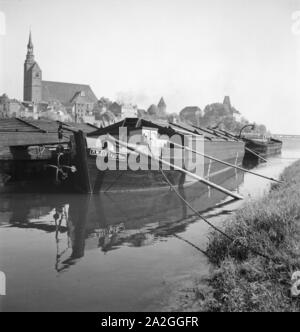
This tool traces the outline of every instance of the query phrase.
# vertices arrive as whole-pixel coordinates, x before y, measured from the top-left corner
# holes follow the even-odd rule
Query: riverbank
[[[204,311],[300,311],[300,298],[291,298],[291,274],[300,269],[300,160],[286,169],[280,177],[285,183],[273,185],[269,193],[262,198],[248,202],[229,219],[225,222],[224,229],[226,234],[235,239],[234,243],[216,231],[211,234],[207,252],[211,263],[214,267],[207,280],[209,290],[204,293],[200,290],[195,289],[199,310]],[[262,257],[248,248],[248,246],[271,258],[271,260]]]

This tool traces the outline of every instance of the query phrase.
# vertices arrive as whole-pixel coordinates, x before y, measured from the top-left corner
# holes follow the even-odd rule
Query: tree
[[[98,100],[97,105],[101,111],[108,110],[112,103],[112,102],[109,98],[103,97],[102,97]]]
[[[214,104],[207,105],[204,110],[204,114],[200,121],[201,125],[204,127],[217,127],[221,129],[235,133],[237,133],[245,126],[251,124],[246,118],[242,117],[239,111],[233,107],[226,107],[226,105],[219,103],[212,103]],[[256,128],[254,132],[261,134],[265,134],[267,132],[267,128],[263,125],[256,125]],[[246,127],[242,132],[253,132],[253,129],[250,127]]]

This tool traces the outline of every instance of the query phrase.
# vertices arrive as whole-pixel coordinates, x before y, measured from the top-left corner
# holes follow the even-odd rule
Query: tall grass
[[[225,222],[224,229],[226,233],[235,239],[234,243],[215,231],[211,234],[207,252],[215,268],[208,280],[212,290],[201,303],[202,310],[207,311],[300,311],[300,299],[290,297],[291,274],[300,268],[300,162],[297,162],[285,170],[281,176],[284,183],[273,185],[270,191],[265,197],[248,202],[231,218]],[[249,247],[254,249],[273,259],[269,260],[261,257],[254,252]]]

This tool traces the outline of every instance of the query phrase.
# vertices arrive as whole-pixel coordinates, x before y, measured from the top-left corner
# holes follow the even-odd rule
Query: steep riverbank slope
[[[224,228],[226,234],[235,239],[234,243],[217,232],[212,233],[207,251],[214,268],[207,281],[210,287],[210,292],[204,294],[199,290],[198,295],[198,303],[202,311],[300,311],[300,295],[297,299],[291,296],[291,277],[294,272],[300,269],[300,160],[286,169],[281,176],[284,183],[273,185],[269,193],[262,198],[249,202],[236,212],[234,216],[226,221]],[[258,252],[271,258],[269,259],[259,256]],[[256,250],[250,250],[248,246]]]

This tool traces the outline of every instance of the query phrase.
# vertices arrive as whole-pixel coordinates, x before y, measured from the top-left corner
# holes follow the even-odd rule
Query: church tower
[[[162,117],[164,117],[166,114],[166,110],[167,106],[162,96],[157,106],[158,110],[158,115]]]
[[[37,62],[35,62],[33,50],[33,46],[31,32],[30,32],[29,36],[29,40],[27,46],[27,52],[26,59],[24,65],[24,76],[23,97],[24,101],[28,101],[38,103],[42,101],[42,72]]]

